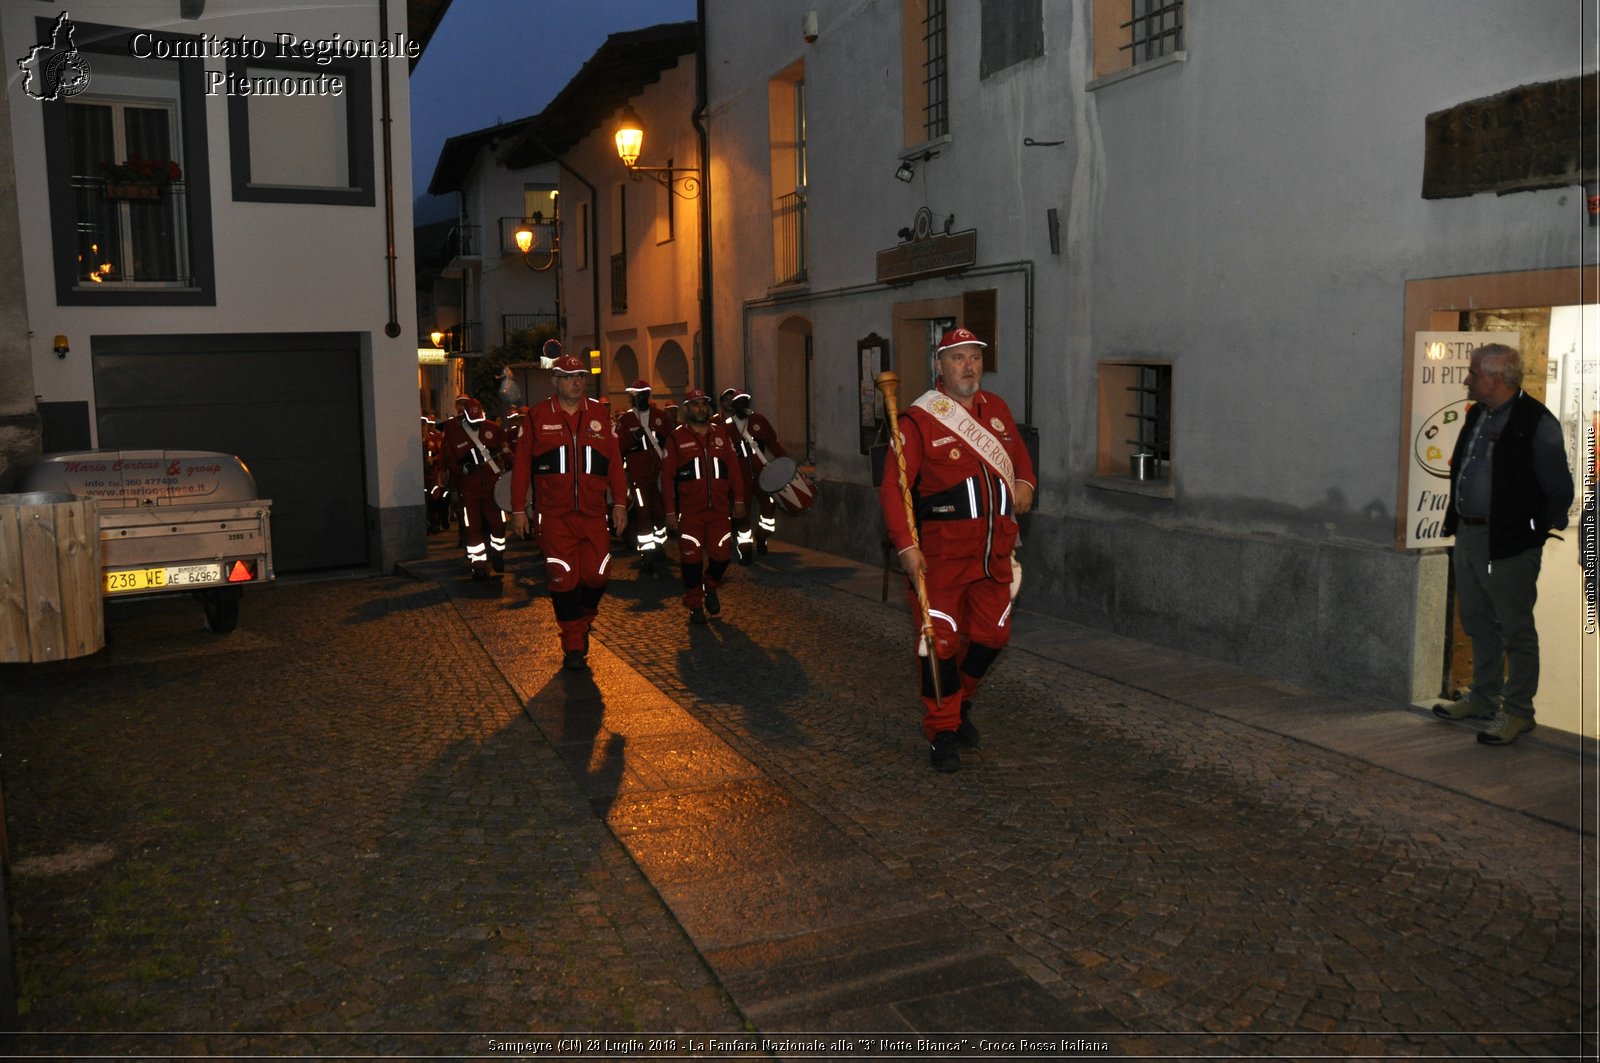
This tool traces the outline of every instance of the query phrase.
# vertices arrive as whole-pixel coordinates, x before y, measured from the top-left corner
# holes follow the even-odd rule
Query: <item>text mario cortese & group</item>
[[[130,52],[134,57],[164,59],[206,58],[309,61],[321,67],[343,59],[415,59],[421,55],[421,46],[402,32],[394,34],[393,40],[356,39],[337,34],[322,39],[302,39],[291,33],[275,33],[271,42],[241,37],[231,38],[205,34],[177,39],[140,31],[130,39]],[[205,71],[206,95],[342,95],[346,83],[342,77],[324,72],[300,75],[285,72],[268,75],[241,75],[235,71]]]

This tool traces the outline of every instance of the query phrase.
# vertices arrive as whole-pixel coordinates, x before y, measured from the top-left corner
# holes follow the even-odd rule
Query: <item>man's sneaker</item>
[[[584,651],[580,650],[569,650],[564,653],[562,667],[565,670],[580,671],[589,670]]]
[[[1432,709],[1432,713],[1437,717],[1448,720],[1479,719],[1489,719],[1496,715],[1496,709],[1481,700],[1469,696],[1454,701],[1438,703]]]
[[[961,708],[961,719],[955,734],[957,742],[963,747],[976,750],[980,744],[980,733],[978,728],[971,722],[970,717],[971,701],[963,701]]]
[[[1477,735],[1477,741],[1482,744],[1499,745],[1509,745],[1521,734],[1533,731],[1535,724],[1533,718],[1510,714],[1503,710],[1495,715],[1493,722],[1488,728]]]
[[[757,554],[764,556],[768,554],[768,546],[766,538],[758,538],[756,546],[756,550]]]
[[[503,573],[505,569],[504,551],[490,551],[490,566],[495,573]]]
[[[956,772],[960,766],[960,755],[957,746],[958,739],[955,731],[942,731],[935,736],[930,745],[932,769],[942,772]]]
[[[716,591],[711,589],[705,590],[704,601],[704,611],[707,617],[711,618],[715,618],[719,617],[721,613],[720,600]]]
[[[704,609],[696,607],[690,610],[689,617],[689,623],[703,625],[707,623],[707,617]]]
[[[482,581],[491,578],[490,570],[487,561],[473,561],[470,566],[471,578],[475,581]]]

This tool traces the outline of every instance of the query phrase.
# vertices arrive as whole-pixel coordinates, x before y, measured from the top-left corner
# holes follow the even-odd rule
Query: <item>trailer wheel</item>
[[[228,634],[236,628],[241,593],[238,587],[226,587],[199,593],[205,610],[206,628],[215,634]]]

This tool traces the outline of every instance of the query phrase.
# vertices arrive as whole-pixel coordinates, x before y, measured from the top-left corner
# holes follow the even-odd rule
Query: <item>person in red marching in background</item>
[[[767,540],[776,530],[776,503],[772,496],[760,490],[756,481],[763,467],[774,458],[786,455],[771,421],[752,409],[752,400],[749,392],[742,389],[730,389],[733,393],[726,423],[731,437],[738,451],[750,517],[738,525],[737,540],[741,564],[749,564],[754,553],[765,555],[768,549]]]
[[[443,461],[451,479],[451,490],[456,496],[463,543],[473,580],[482,580],[504,570],[505,532],[504,515],[494,500],[494,485],[503,468],[505,441],[500,425],[486,416],[482,403],[476,398],[464,396],[457,399],[458,415],[447,423],[444,432]]]
[[[537,520],[535,534],[546,561],[546,581],[560,635],[564,669],[586,670],[589,633],[605,590],[610,556],[610,536],[607,525],[608,508],[613,525],[620,530],[626,518],[627,484],[617,438],[606,406],[586,396],[590,375],[578,357],[567,355],[556,358],[552,370],[555,394],[530,408],[513,457],[511,497],[513,531],[522,536],[530,531],[526,505],[531,493]]]
[[[630,499],[634,508],[634,526],[641,573],[654,573],[668,538],[661,484],[661,472],[665,444],[673,426],[666,414],[651,401],[651,389],[647,381],[640,379],[625,389],[630,396],[630,407],[617,417],[617,433],[630,487]]]
[[[1012,604],[1022,572],[1012,553],[1019,533],[1016,517],[1032,508],[1037,480],[1032,463],[1009,408],[1001,397],[980,389],[985,344],[964,327],[945,332],[937,349],[938,384],[910,405],[899,418],[906,480],[911,486],[920,547],[907,518],[897,462],[887,461],[879,498],[888,531],[914,589],[919,572],[925,580],[937,661],[921,656],[923,723],[934,770],[959,770],[959,747],[977,748],[980,734],[971,719],[972,703],[984,675],[1011,637]],[[912,609],[921,612],[913,589]]]
[[[678,534],[681,575],[685,589],[683,600],[692,623],[704,623],[722,612],[717,592],[731,560],[733,531],[730,519],[744,516],[744,488],[733,443],[719,419],[712,419],[710,398],[700,389],[688,390],[682,404],[684,422],[672,431],[664,460],[662,478],[666,500],[668,529]]]
[[[450,498],[446,483],[446,472],[443,459],[444,435],[435,420],[427,414],[422,414],[421,421],[426,518],[429,533],[446,530],[450,522]]]

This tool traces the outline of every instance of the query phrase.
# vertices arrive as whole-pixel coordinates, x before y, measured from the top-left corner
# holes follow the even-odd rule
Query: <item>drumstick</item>
[[[884,397],[885,413],[895,457],[901,496],[907,523],[914,546],[921,550],[910,486],[907,478],[902,438],[898,425],[898,410],[897,397],[899,378],[893,371],[885,371],[876,376],[875,385]],[[924,567],[915,575],[914,584],[920,609],[922,633],[926,645],[936,702],[942,702],[943,698],[939,674],[939,661],[936,650],[936,643],[927,594]]]

